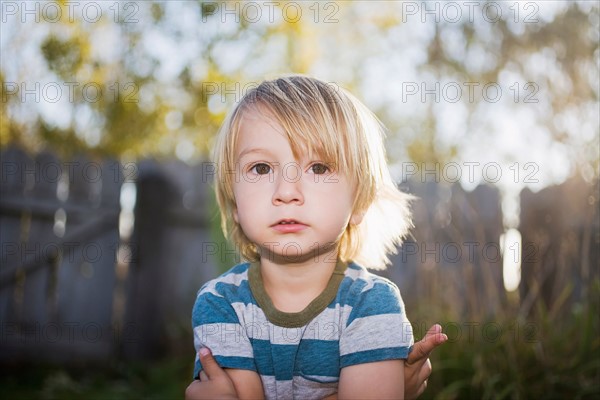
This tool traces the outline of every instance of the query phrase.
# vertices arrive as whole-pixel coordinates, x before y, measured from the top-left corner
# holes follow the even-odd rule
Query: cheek
[[[345,209],[352,206],[354,199],[354,193],[355,191],[353,187],[349,185],[345,179],[340,178],[338,182],[323,182],[323,184],[318,187],[319,197],[325,202],[329,204],[335,204],[335,208],[340,208]]]
[[[317,207],[315,211],[320,214],[322,218],[331,219],[338,221],[349,220],[352,213],[353,198],[353,194],[347,185],[335,183],[333,184],[324,185],[318,188],[315,193],[316,205]]]
[[[233,213],[233,217],[235,222],[239,225],[246,235],[248,235],[248,231],[249,227],[252,227],[251,219],[252,211],[248,207],[247,202],[243,201],[236,201],[236,208]]]
[[[268,194],[268,188],[258,182],[254,183],[248,182],[243,182],[234,186],[233,190],[236,203],[233,213],[233,217],[236,223],[241,224],[243,229],[245,226],[252,225],[253,221],[261,217],[263,208],[265,204],[270,204],[270,198]]]

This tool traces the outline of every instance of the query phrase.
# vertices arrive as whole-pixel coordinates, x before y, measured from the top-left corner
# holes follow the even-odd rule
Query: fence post
[[[152,161],[144,161],[139,164],[135,213],[135,227],[131,242],[135,251],[129,269],[126,287],[127,297],[125,315],[125,324],[135,335],[123,344],[123,355],[129,359],[149,359],[161,353],[161,328],[162,318],[159,292],[163,289],[162,282],[164,274],[168,273],[171,266],[168,259],[162,250],[162,246],[167,218],[167,211],[170,206],[175,195],[173,186],[159,168],[158,164]]]

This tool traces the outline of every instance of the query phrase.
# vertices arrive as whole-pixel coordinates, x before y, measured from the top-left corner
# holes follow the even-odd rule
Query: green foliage
[[[60,77],[66,81],[73,77],[74,73],[79,69],[84,60],[84,52],[85,46],[78,37],[72,37],[66,40],[62,40],[54,35],[49,35],[41,45],[42,53],[47,62],[49,69],[54,72]]]
[[[449,342],[439,348],[432,358],[433,372],[428,388],[423,398],[432,399],[590,399],[600,397],[600,317],[599,313],[600,283],[597,279],[590,287],[589,302],[577,303],[565,308],[558,300],[551,310],[546,310],[541,301],[536,304],[536,312],[527,319],[514,317],[520,312],[517,305],[510,306],[492,320],[473,322],[459,322],[453,317],[439,323],[448,330]]]
[[[211,241],[217,244],[222,249],[232,249],[232,251],[226,251],[222,250],[218,251],[216,256],[210,261],[216,265],[221,274],[225,272],[235,265],[237,261],[232,259],[234,246],[232,243],[228,242],[224,235],[221,224],[221,218],[216,199],[216,196],[214,190],[211,193],[209,206],[211,219],[210,228],[210,233]]]
[[[20,400],[30,399],[51,400],[88,399],[93,400],[116,399],[126,399],[130,400],[139,399],[180,399],[191,380],[193,366],[189,359],[174,358],[147,364],[117,364],[111,369],[98,369],[93,367],[79,368],[54,368],[42,365],[24,370],[15,367],[8,373],[4,373],[0,379],[0,397],[8,399]]]

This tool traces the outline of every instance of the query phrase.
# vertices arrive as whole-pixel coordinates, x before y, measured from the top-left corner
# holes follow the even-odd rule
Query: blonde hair
[[[370,269],[384,269],[389,262],[388,254],[394,253],[412,225],[409,208],[411,196],[398,190],[391,177],[385,158],[383,125],[358,99],[339,87],[310,77],[294,75],[263,82],[247,92],[226,118],[217,136],[214,151],[214,161],[216,165],[216,195],[221,214],[223,232],[233,240],[243,257],[249,260],[259,260],[259,255],[256,246],[249,240],[233,217],[236,204],[233,189],[232,171],[236,168],[235,151],[242,117],[245,112],[254,111],[265,112],[282,127],[296,157],[304,152],[318,155],[333,166],[335,170],[346,175],[357,187],[354,202],[354,211],[366,213],[358,226],[349,223],[340,240],[338,257],[343,261],[354,261]]]

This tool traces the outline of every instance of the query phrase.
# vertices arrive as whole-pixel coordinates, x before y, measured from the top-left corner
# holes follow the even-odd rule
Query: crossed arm
[[[430,328],[425,337],[414,345],[413,350],[406,361],[398,360],[390,360],[351,366],[342,369],[340,374],[339,393],[326,399],[377,398],[405,398],[412,399],[416,398],[425,390],[428,378],[431,372],[431,364],[428,358],[433,349],[447,340],[439,325],[435,325]],[[253,371],[237,369],[221,369],[208,351],[201,352],[200,359],[204,370],[201,374],[202,381],[196,380],[189,385],[185,393],[186,400],[217,399],[251,399],[264,398],[263,388],[259,375]]]

